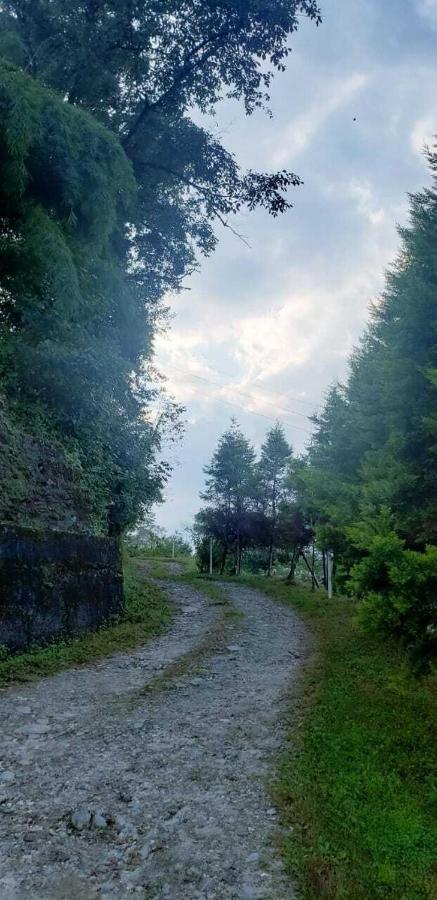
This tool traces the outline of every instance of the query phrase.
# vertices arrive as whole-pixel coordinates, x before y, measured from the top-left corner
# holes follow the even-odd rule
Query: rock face
[[[7,409],[4,398],[0,393],[0,522],[11,527],[19,526],[42,530],[89,534],[100,533],[81,469],[68,461],[61,449],[48,440],[43,440],[23,430],[23,426],[14,421]]]
[[[96,629],[122,610],[123,596],[121,557],[117,542],[113,539],[73,534],[0,526],[0,644],[12,650],[24,649],[32,644],[47,641],[55,637],[69,636]]]

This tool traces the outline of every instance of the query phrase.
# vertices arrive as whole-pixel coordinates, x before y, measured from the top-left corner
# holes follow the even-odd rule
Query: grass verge
[[[70,640],[58,641],[18,654],[7,654],[0,658],[0,689],[13,682],[29,681],[39,677],[50,675],[71,666],[83,664],[140,645],[152,637],[160,633],[169,625],[172,615],[172,608],[163,590],[157,585],[146,582],[142,570],[142,561],[138,559],[126,559],[124,565],[124,576],[126,607],[124,614],[112,624],[104,627],[97,631]]]
[[[293,604],[310,623],[316,639],[317,651],[308,662],[298,698],[290,697],[290,744],[279,765],[274,794],[285,827],[281,845],[289,873],[300,882],[302,898],[340,900],[370,900],[383,897],[395,900],[435,900],[437,896],[436,754],[435,731],[437,700],[435,675],[419,681],[412,674],[402,651],[396,645],[363,632],[354,621],[355,606],[352,601],[339,599],[329,602],[324,595],[263,578],[250,578],[249,583],[280,601]]]

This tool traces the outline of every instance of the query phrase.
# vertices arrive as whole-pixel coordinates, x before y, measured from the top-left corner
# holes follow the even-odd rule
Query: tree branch
[[[209,189],[200,185],[178,172],[165,166],[149,162],[144,162],[143,165],[160,170],[177,178],[191,188],[202,194],[210,200],[213,213],[223,226],[228,229],[250,249],[250,245],[245,236],[236,230],[223,215],[214,203],[212,193]]]
[[[197,70],[203,67],[209,59],[213,56],[221,42],[231,33],[231,26],[224,27],[215,35],[209,36],[187,54],[185,61],[170,87],[153,103],[144,100],[144,105],[128,133],[120,141],[125,148],[127,147],[150,112],[154,112],[166,102],[184,82],[187,77]],[[200,52],[205,47],[212,44],[199,60],[191,62],[192,58]]]

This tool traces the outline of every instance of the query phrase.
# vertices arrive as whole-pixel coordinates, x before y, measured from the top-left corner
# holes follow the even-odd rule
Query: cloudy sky
[[[302,451],[311,431],[307,416],[319,408],[328,385],[346,374],[348,355],[365,326],[369,303],[382,288],[384,270],[395,255],[399,242],[395,224],[407,221],[407,192],[418,190],[430,181],[421,148],[437,131],[437,0],[320,0],[324,21],[318,29],[306,22],[295,37],[287,72],[276,79],[271,94],[272,121],[260,113],[247,119],[238,105],[223,102],[214,125],[243,166],[261,169],[289,168],[304,179],[304,185],[293,192],[294,209],[276,221],[263,212],[240,216],[234,224],[246,237],[249,247],[224,229],[216,252],[187,284],[189,290],[170,300],[174,315],[171,331],[157,342],[157,362],[168,378],[168,389],[186,406],[186,437],[170,454],[174,469],[165,504],[157,510],[156,522],[171,530],[189,524],[199,507],[199,493],[204,481],[202,469],[233,414],[258,448],[268,427],[279,419],[296,451]]]

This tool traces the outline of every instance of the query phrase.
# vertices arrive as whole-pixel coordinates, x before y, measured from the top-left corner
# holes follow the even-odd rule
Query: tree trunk
[[[220,574],[223,575],[227,559],[228,548],[227,545],[225,545],[223,553],[221,565],[220,570]]]
[[[274,550],[273,541],[272,539],[270,540],[268,556],[267,571],[267,576],[270,577],[272,572],[273,562],[273,556]]]
[[[326,552],[324,549],[322,552],[323,573],[323,583],[325,588],[327,588],[327,573],[326,556]]]
[[[316,575],[315,574],[314,569],[312,569],[310,564],[307,559],[303,550],[301,550],[301,555],[307,567],[307,568],[311,575],[314,580],[315,585],[317,588],[320,586]]]
[[[291,562],[290,566],[290,570],[287,577],[287,582],[293,584],[295,581],[295,571],[298,560],[300,554],[300,550],[293,549],[292,554]]]
[[[316,590],[315,589],[315,545],[314,538],[313,536],[312,545],[312,573],[311,571],[312,579],[312,591]]]
[[[242,548],[241,536],[239,536],[238,539],[237,555],[236,562],[236,574],[238,577],[241,573]]]

